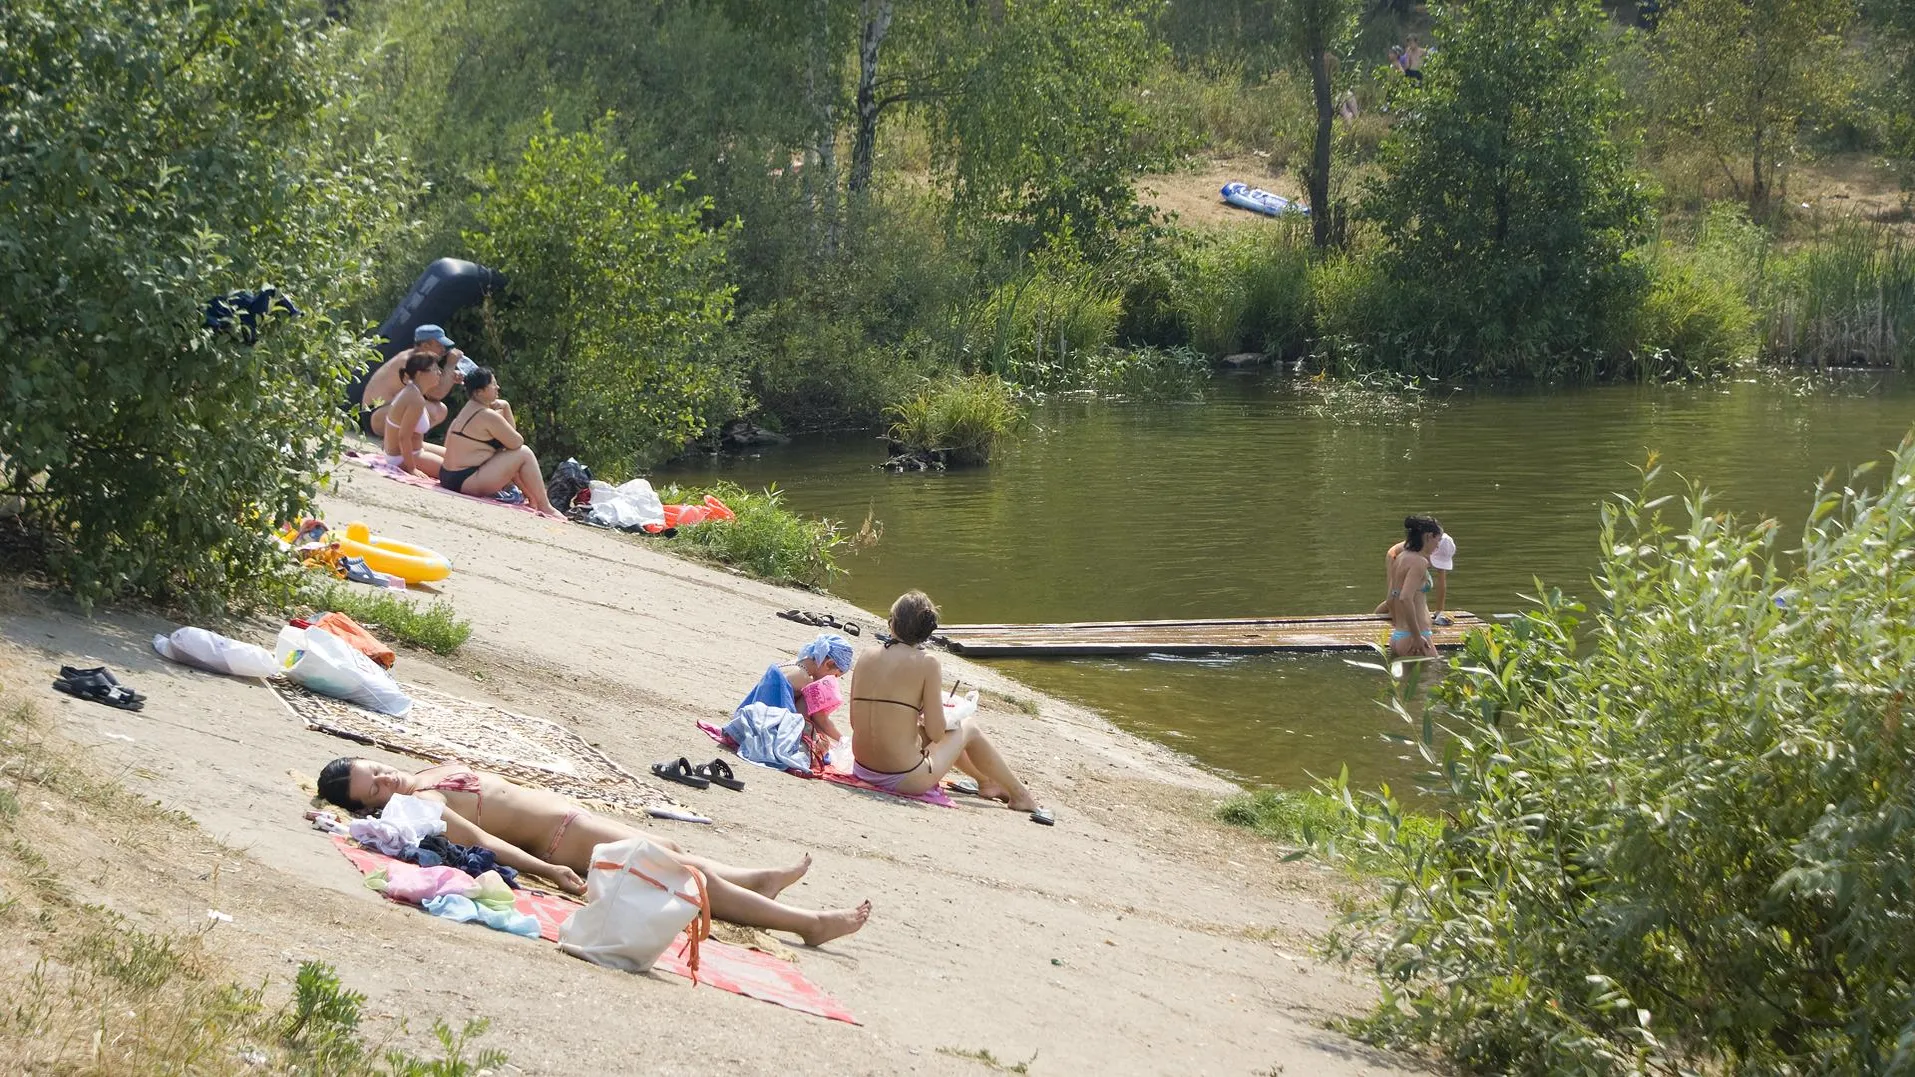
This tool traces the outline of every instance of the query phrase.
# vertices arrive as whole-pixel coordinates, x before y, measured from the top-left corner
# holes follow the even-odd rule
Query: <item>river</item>
[[[1280,374],[1220,376],[1202,404],[1131,405],[1078,399],[1051,401],[1034,411],[1035,426],[983,469],[896,475],[875,469],[883,450],[869,435],[810,436],[754,457],[719,460],[702,467],[752,487],[775,482],[795,510],[856,525],[870,513],[884,526],[881,542],[849,558],[834,590],[875,612],[912,586],[929,592],[949,623],[1293,615],[1368,611],[1382,598],[1383,556],[1409,511],[1436,514],[1459,545],[1449,606],[1483,615],[1522,610],[1536,580],[1585,596],[1596,561],[1600,501],[1640,483],[1635,469],[1655,450],[1667,474],[1700,479],[1728,510],[1782,519],[1785,536],[1799,533],[1817,478],[1889,452],[1915,421],[1915,386],[1870,373],[1808,383],[1773,377],[1698,386],[1637,386],[1451,393],[1408,415],[1369,414],[1359,400],[1328,407]],[[1164,741],[1205,766],[1251,784],[1298,787],[1347,763],[1356,781],[1406,786],[1423,767],[1398,738],[1412,732],[1382,707],[1384,681],[1335,654],[1204,659],[991,660],[1037,688],[1096,707],[1121,727]]]

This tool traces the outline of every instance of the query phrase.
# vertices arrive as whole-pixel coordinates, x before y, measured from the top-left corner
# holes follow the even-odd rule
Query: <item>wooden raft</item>
[[[1379,615],[1333,615],[1310,617],[1221,619],[1035,624],[971,624],[943,626],[936,635],[954,652],[974,656],[1109,656],[1153,653],[1174,655],[1243,654],[1300,651],[1366,650],[1388,638],[1390,620]],[[1468,612],[1448,611],[1455,624],[1434,627],[1434,641],[1439,648],[1457,648],[1469,630],[1484,627],[1488,623]]]

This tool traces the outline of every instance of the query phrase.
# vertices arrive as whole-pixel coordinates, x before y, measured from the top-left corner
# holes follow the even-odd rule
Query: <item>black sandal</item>
[[[143,709],[143,697],[135,698],[137,694],[113,681],[106,674],[87,671],[74,671],[81,675],[71,677],[65,676],[53,682],[52,688],[69,695],[120,709],[135,711]]]
[[[67,680],[77,680],[94,676],[102,677],[110,685],[124,687],[106,666],[81,669],[63,665],[60,669],[60,678]],[[133,702],[144,702],[148,697],[130,688],[125,688]]]
[[[710,762],[694,768],[693,773],[697,776],[705,779],[712,784],[716,784],[735,791],[743,791],[744,782],[735,778],[734,772],[727,762],[722,759],[715,759]]]
[[[819,627],[822,622],[818,616],[801,610],[793,609],[777,613],[778,617],[813,627]]]
[[[675,761],[654,763],[651,768],[653,775],[664,780],[686,785],[698,789],[706,789],[710,783],[708,779],[697,774],[684,756]]]

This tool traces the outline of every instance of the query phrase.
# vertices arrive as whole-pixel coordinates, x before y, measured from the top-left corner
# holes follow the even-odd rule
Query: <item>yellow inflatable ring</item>
[[[453,568],[448,560],[429,549],[371,535],[368,526],[361,522],[347,523],[344,538],[337,541],[341,552],[348,556],[363,558],[371,569],[403,578],[410,583],[422,583],[444,580]]]

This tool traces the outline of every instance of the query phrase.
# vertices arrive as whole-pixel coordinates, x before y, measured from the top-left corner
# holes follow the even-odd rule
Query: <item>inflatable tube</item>
[[[405,296],[377,331],[384,342],[376,349],[378,357],[356,373],[348,388],[348,401],[356,406],[363,397],[364,386],[380,363],[411,346],[414,329],[423,324],[446,325],[456,313],[483,300],[486,295],[501,290],[507,279],[498,272],[473,262],[444,257],[432,263],[421,273]]]
[[[411,583],[422,583],[443,580],[450,574],[452,567],[449,561],[431,550],[382,537],[371,536],[367,526],[359,521],[346,524],[344,536],[337,539],[341,552],[348,556],[363,558],[370,568],[402,578]]]
[[[1221,188],[1222,199],[1228,204],[1273,217],[1288,214],[1308,215],[1308,208],[1288,199],[1259,188],[1251,188],[1239,181],[1232,181]]]

